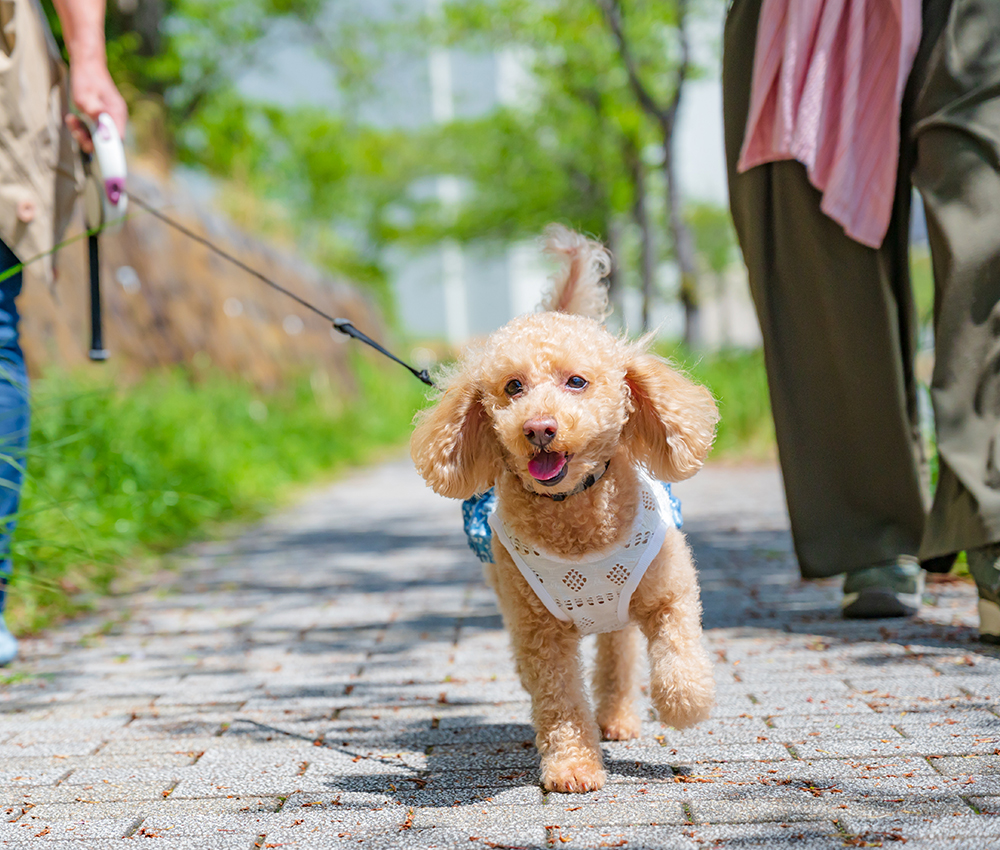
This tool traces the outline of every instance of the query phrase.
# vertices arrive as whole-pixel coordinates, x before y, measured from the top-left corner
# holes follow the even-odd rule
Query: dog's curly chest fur
[[[623,541],[631,531],[637,512],[638,499],[637,482],[634,471],[610,469],[596,485],[563,501],[555,501],[525,490],[519,478],[512,473],[503,473],[496,487],[502,515],[513,533],[526,543],[539,547],[558,557],[574,558],[608,550]]]

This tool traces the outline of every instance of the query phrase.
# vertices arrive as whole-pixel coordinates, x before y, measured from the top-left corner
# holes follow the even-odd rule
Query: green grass
[[[106,594],[117,577],[136,571],[157,554],[217,531],[225,523],[255,519],[288,497],[294,487],[372,458],[381,448],[405,443],[414,411],[423,404],[424,387],[396,367],[382,368],[359,356],[355,362],[353,393],[305,378],[291,382],[279,392],[264,396],[242,383],[216,375],[195,379],[184,371],[155,375],[125,389],[115,389],[109,372],[89,370],[80,374],[47,377],[34,383],[32,437],[18,528],[13,541],[14,575],[9,591],[8,622],[19,633],[35,630],[86,607],[86,599]]]
[[[911,284],[914,294],[914,298],[919,322],[921,326],[927,325],[933,321],[934,294],[933,269],[929,250],[925,247],[911,249],[910,258]]]
[[[659,353],[669,358],[694,380],[710,388],[718,404],[720,417],[716,440],[709,459],[734,461],[774,459],[775,455],[775,440],[762,350],[733,349],[705,355],[695,355],[681,348],[659,348]]]

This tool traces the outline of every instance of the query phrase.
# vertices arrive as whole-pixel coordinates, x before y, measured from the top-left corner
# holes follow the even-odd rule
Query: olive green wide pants
[[[924,35],[904,100],[900,162],[893,216],[884,244],[876,250],[854,242],[820,210],[820,194],[809,182],[803,165],[790,161],[762,165],[738,175],[736,168],[748,112],[757,22],[762,0],[734,0],[726,22],[723,69],[724,116],[731,207],[761,328],[780,459],[796,551],[803,576],[813,578],[853,571],[906,555],[919,556],[929,568],[947,569],[955,552],[1000,540],[1000,237],[1000,0],[924,0]],[[913,369],[917,328],[907,260],[911,186],[919,188],[925,205],[934,267],[936,360],[931,389],[938,439],[940,479],[931,504]]]

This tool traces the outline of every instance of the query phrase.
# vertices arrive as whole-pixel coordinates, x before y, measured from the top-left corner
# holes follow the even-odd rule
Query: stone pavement
[[[647,721],[641,741],[605,745],[610,780],[602,792],[586,795],[545,794],[539,787],[527,701],[515,678],[499,616],[461,531],[459,505],[431,494],[403,460],[354,474],[233,540],[195,547],[166,582],[123,598],[98,615],[23,643],[23,658],[0,676],[0,842],[12,847],[50,846],[182,848],[574,848],[827,847],[1000,848],[1000,717],[1000,656],[974,642],[974,588],[963,584],[935,584],[920,620],[850,623],[839,620],[837,582],[801,583],[795,570],[777,473],[772,467],[710,467],[678,488],[701,573],[707,639],[717,663],[718,703],[712,720],[682,733]]]

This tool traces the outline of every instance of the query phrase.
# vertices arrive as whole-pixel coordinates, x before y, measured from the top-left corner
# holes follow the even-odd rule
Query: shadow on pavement
[[[688,530],[688,538],[694,550],[702,585],[703,624],[706,631],[717,629],[755,629],[824,637],[845,644],[894,642],[959,651],[971,651],[1000,658],[997,648],[978,643],[976,628],[955,618],[946,622],[940,612],[963,607],[975,599],[976,592],[973,584],[960,581],[928,585],[922,617],[914,619],[892,618],[866,620],[845,620],[840,613],[842,577],[807,581],[800,577],[787,530],[742,531],[731,533],[698,527]],[[878,664],[885,654],[872,653],[871,664]]]

